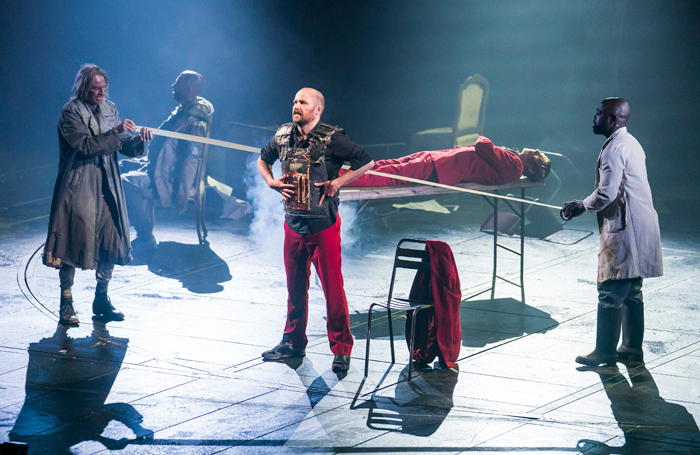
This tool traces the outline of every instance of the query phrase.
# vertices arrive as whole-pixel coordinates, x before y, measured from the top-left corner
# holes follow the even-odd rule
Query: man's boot
[[[578,356],[575,361],[581,364],[594,367],[603,364],[610,366],[614,366],[617,361],[616,347],[620,336],[621,326],[621,309],[607,308],[598,306],[597,314],[596,349],[587,355]]]
[[[80,322],[76,316],[76,313],[73,306],[73,301],[72,297],[67,297],[61,296],[60,303],[60,313],[59,324],[74,326],[78,326]]]
[[[138,204],[130,215],[130,220],[136,231],[137,237],[131,242],[134,249],[146,252],[151,252],[156,251],[158,243],[153,233],[155,221],[154,200],[150,199],[139,199],[133,203]]]
[[[631,302],[627,301],[623,306],[622,311],[622,342],[617,351],[618,360],[633,362],[643,362],[643,352],[642,347],[644,331],[644,315],[643,302]]]
[[[96,316],[100,316],[107,321],[124,321],[124,314],[112,306],[111,301],[106,292],[104,293],[96,294],[93,303],[93,312]]]

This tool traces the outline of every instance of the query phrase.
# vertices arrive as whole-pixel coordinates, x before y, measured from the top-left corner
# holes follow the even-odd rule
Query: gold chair
[[[473,145],[484,132],[485,114],[489,90],[489,83],[484,77],[478,74],[474,74],[466,79],[461,85],[459,91],[457,113],[454,125],[451,127],[437,128],[421,131],[412,135],[409,146],[409,153],[414,153],[419,151],[448,149],[459,146]]]

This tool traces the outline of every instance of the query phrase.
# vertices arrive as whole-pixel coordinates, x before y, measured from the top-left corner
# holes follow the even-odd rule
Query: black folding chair
[[[395,364],[395,354],[391,310],[407,311],[413,310],[409,348],[409,361],[408,380],[411,381],[412,364],[416,327],[416,318],[419,311],[433,306],[433,302],[413,299],[394,298],[393,295],[397,269],[412,269],[417,271],[424,270],[430,273],[430,258],[429,253],[425,248],[426,240],[403,239],[397,244],[388,297],[386,301],[375,302],[370,305],[368,314],[365,368],[364,377],[367,378],[368,374],[371,334],[372,310],[376,305],[387,309],[391,347],[391,363]],[[423,249],[406,248],[404,244],[422,245]]]

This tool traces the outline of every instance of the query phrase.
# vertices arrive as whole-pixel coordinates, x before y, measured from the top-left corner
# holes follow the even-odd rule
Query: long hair
[[[107,84],[107,75],[101,68],[94,64],[87,63],[82,65],[76,76],[76,78],[72,89],[71,100],[77,99],[81,101],[85,101],[89,92],[93,77],[98,75],[103,77]],[[107,98],[107,93],[105,93],[105,98]]]

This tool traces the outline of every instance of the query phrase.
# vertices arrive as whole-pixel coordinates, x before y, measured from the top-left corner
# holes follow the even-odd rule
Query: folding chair
[[[397,269],[412,269],[418,271],[423,270],[430,273],[430,258],[429,253],[425,248],[426,240],[403,239],[397,244],[388,297],[386,301],[375,302],[370,305],[368,314],[365,368],[364,377],[367,378],[368,374],[371,334],[372,311],[375,306],[380,306],[387,309],[391,344],[391,363],[395,364],[395,356],[391,310],[407,311],[413,310],[411,335],[409,345],[409,362],[408,381],[411,381],[412,364],[415,336],[417,315],[419,311],[433,306],[433,302],[413,299],[394,298],[393,295]],[[423,250],[404,247],[403,244],[423,245]]]

